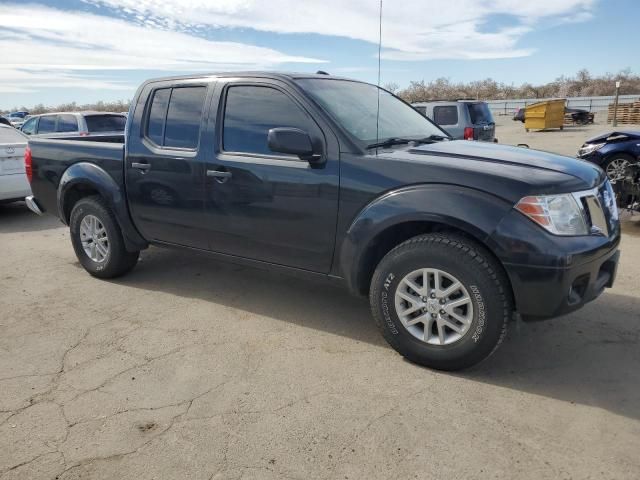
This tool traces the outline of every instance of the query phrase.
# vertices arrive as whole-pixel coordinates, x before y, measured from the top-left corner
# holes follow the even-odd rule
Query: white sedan
[[[23,200],[26,196],[31,195],[31,189],[26,175],[24,161],[24,153],[27,146],[28,139],[26,135],[12,127],[0,125],[0,202],[5,203],[13,201]]]

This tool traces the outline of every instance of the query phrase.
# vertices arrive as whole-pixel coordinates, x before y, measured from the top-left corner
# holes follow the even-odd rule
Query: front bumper
[[[525,318],[530,317],[541,319],[555,317],[577,310],[603,293],[604,289],[612,287],[615,280],[620,255],[620,251],[616,247],[600,257],[573,267],[563,268],[541,267],[518,265],[504,265],[508,271],[514,292],[517,308],[520,314]]]
[[[589,162],[599,166],[602,166],[605,157],[603,155],[599,150],[597,150],[585,155],[576,154],[577,159]]]
[[[489,240],[489,245],[502,263],[511,283],[516,309],[523,317],[552,318],[578,309],[593,300],[614,283],[619,259],[620,223],[607,215],[608,229],[607,235],[599,234],[580,236],[557,236],[549,233],[513,209],[501,222]]]

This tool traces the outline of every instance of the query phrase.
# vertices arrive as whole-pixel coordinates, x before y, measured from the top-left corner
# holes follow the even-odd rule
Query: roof
[[[86,111],[70,111],[50,112],[34,115],[32,115],[28,118],[32,118],[47,115],[59,115],[66,114],[75,115],[73,114],[80,115],[114,115],[123,116],[126,115],[120,112],[100,111],[84,110]]]
[[[162,77],[149,79],[145,83],[162,81],[181,80],[195,79],[214,78],[246,77],[265,78],[276,79],[288,81],[305,78],[310,78],[325,79],[353,81],[361,83],[367,83],[349,78],[325,74],[298,72],[257,71],[229,71],[227,72],[214,72],[199,74],[172,76]]]
[[[410,103],[414,106],[419,106],[434,103],[486,103],[482,100],[476,99],[468,99],[462,98],[460,99],[447,100],[445,99],[437,99]]]

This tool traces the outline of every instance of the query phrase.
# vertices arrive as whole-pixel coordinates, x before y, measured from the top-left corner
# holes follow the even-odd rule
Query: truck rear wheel
[[[113,278],[124,274],[131,270],[137,263],[139,252],[129,252],[125,248],[121,230],[113,214],[103,199],[98,196],[91,196],[80,199],[74,206],[70,216],[70,228],[71,240],[78,259],[87,272],[96,277],[103,278]]]
[[[481,361],[494,352],[505,336],[507,324],[513,313],[513,308],[507,280],[499,265],[482,246],[461,236],[440,234],[428,234],[415,237],[401,244],[388,253],[379,264],[373,276],[370,292],[370,302],[374,318],[384,337],[392,347],[407,359],[421,365],[443,370],[457,370],[469,367]]]

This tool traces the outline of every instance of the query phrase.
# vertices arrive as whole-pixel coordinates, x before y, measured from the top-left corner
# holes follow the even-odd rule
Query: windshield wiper
[[[436,134],[425,137],[420,139],[414,140],[412,141],[416,143],[416,144],[425,143],[433,143],[439,141],[448,140],[452,140],[452,137],[443,135],[434,135]]]
[[[398,137],[392,137],[382,141],[378,142],[367,145],[367,149],[373,148],[393,146],[393,145],[406,144],[412,141],[411,139],[402,138]]]

